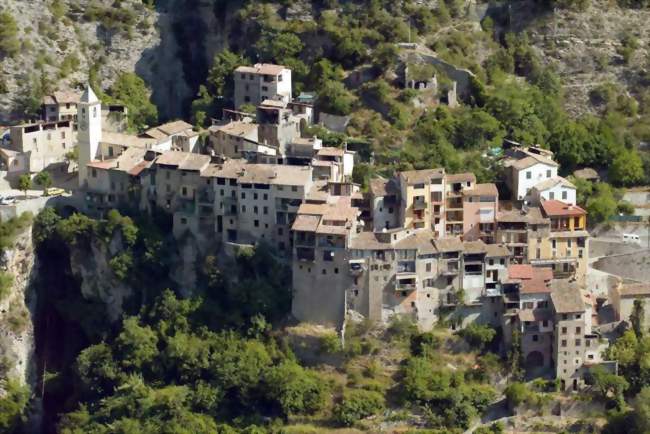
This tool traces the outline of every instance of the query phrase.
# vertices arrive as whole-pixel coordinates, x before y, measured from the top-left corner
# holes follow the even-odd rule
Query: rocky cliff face
[[[38,267],[32,244],[31,226],[17,237],[13,247],[5,250],[0,255],[0,270],[11,275],[13,281],[7,295],[0,302],[0,377],[20,379],[22,383],[28,382],[33,383],[34,375],[34,323],[33,319],[36,303],[36,294],[34,283],[37,276]]]
[[[18,27],[17,37],[20,41],[21,49],[17,54],[0,60],[0,79],[5,85],[6,92],[0,94],[0,122],[9,122],[19,120],[24,116],[21,112],[27,96],[45,80],[53,90],[71,88],[87,81],[91,69],[96,68],[103,87],[110,85],[120,71],[134,71],[137,62],[146,62],[145,51],[161,42],[155,26],[157,19],[156,12],[144,6],[141,0],[123,0],[119,8],[115,8],[113,0],[60,0],[61,9],[54,8],[52,0],[2,0],[2,11],[11,14]],[[117,15],[116,9],[123,11],[125,15]]]
[[[228,37],[233,16],[241,6],[241,2],[219,1],[176,0],[156,1],[156,8],[147,7],[142,0],[122,0],[117,7],[115,0],[59,0],[60,9],[54,8],[52,0],[0,0],[0,10],[11,14],[17,24],[21,50],[15,55],[0,59],[0,123],[9,123],[24,120],[27,99],[45,81],[51,90],[75,88],[88,81],[91,69],[105,90],[121,71],[137,72],[152,88],[152,99],[159,109],[161,120],[188,116],[191,101],[199,85],[204,82],[214,54],[228,45]]]

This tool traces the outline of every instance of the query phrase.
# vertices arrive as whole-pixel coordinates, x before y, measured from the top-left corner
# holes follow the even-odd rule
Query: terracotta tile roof
[[[581,312],[585,311],[585,302],[582,296],[579,286],[575,282],[571,282],[566,279],[559,279],[553,281],[551,284],[551,300],[556,313],[568,313]]]
[[[623,283],[618,286],[618,291],[621,297],[628,298],[636,297],[641,296],[650,296],[650,283]]]
[[[317,229],[320,219],[318,216],[308,215],[298,215],[295,220],[292,226],[292,230],[297,231],[302,231],[313,232]]]
[[[434,235],[432,231],[428,230],[421,230],[413,233],[396,242],[394,247],[397,249],[416,249],[421,254],[426,254],[437,253],[437,249],[434,243]]]
[[[463,249],[463,244],[459,237],[449,237],[445,238],[441,238],[434,240],[434,244],[437,250],[441,252],[451,252],[456,251],[461,252]]]
[[[464,189],[462,193],[465,196],[494,196],[494,197],[498,196],[498,191],[496,185],[492,183],[485,183],[481,184],[476,184],[470,189]]]
[[[140,137],[133,135],[121,133],[105,131],[102,131],[102,137],[100,142],[111,145],[117,145],[127,147],[135,147],[146,148],[154,145],[157,143],[157,139],[150,138]]]
[[[374,197],[383,197],[389,195],[396,195],[399,191],[393,180],[388,180],[381,178],[370,179],[370,183],[369,187],[370,191]]]
[[[511,282],[520,282],[520,293],[533,293],[550,292],[550,288],[548,284],[553,278],[553,273],[551,268],[546,268],[534,267],[529,264],[513,264],[508,267],[508,275]]]
[[[179,151],[167,151],[156,159],[156,165],[175,166],[180,170],[201,171],[207,168],[211,160],[210,156],[206,155],[192,153]]]
[[[352,239],[350,243],[350,249],[371,250],[388,250],[394,248],[390,242],[383,241],[379,239],[377,234],[373,232],[361,232]]]
[[[322,148],[318,150],[317,155],[320,156],[336,156],[341,157],[345,154],[345,150],[341,149],[342,148],[330,147],[322,147]]]
[[[502,244],[486,244],[486,252],[487,250],[486,257],[506,257],[510,256],[510,252],[506,246]]]
[[[549,224],[550,220],[544,217],[541,212],[539,207],[529,207],[525,210],[515,209],[514,210],[500,211],[497,218],[498,222],[522,223],[535,224]]]
[[[518,314],[519,319],[522,321],[527,321],[531,322],[534,321],[538,321],[551,320],[553,317],[553,313],[548,309],[522,309]]]
[[[266,99],[261,102],[260,106],[264,107],[279,108],[285,108],[287,104],[283,101],[281,101],[270,99]]]
[[[67,103],[76,104],[80,102],[80,98],[81,96],[80,92],[72,90],[62,90],[53,92],[52,95],[48,95],[43,98],[43,104],[63,104]]]
[[[280,65],[259,63],[252,66],[240,66],[235,69],[236,72],[248,73],[270,75],[277,75],[281,73],[287,67]]]
[[[408,184],[425,183],[430,183],[432,179],[440,179],[444,177],[445,173],[444,168],[432,168],[434,169],[413,170],[400,172],[400,177],[404,179]]]
[[[536,184],[533,188],[539,191],[544,191],[552,188],[559,184],[568,188],[577,189],[574,185],[563,177],[558,176],[556,177],[548,178]]]
[[[487,247],[485,243],[481,240],[475,241],[467,241],[463,242],[463,253],[468,254],[479,254],[487,252]]]
[[[164,139],[172,135],[179,134],[185,131],[190,130],[194,127],[190,124],[181,120],[177,120],[160,125],[146,130],[144,134],[159,140]]]
[[[452,183],[467,182],[476,183],[476,178],[474,174],[470,172],[465,172],[467,173],[447,174],[446,178],[446,182],[448,183]]]
[[[541,205],[545,214],[550,217],[561,216],[578,216],[585,215],[586,211],[580,207],[576,205],[570,205],[565,203],[558,200],[544,200]]]

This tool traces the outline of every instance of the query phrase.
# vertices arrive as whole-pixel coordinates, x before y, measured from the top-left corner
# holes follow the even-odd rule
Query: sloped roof
[[[462,193],[465,196],[498,196],[498,191],[496,185],[493,183],[483,183],[481,184],[475,184],[472,188],[468,189],[464,189]]]
[[[476,178],[474,174],[470,172],[464,172],[466,173],[448,174],[446,176],[446,182],[449,183],[469,182],[474,183],[476,182]]]
[[[388,180],[381,178],[375,178],[370,180],[370,184],[369,187],[370,191],[374,197],[383,197],[389,195],[394,195],[399,192],[393,180]]]
[[[585,309],[585,303],[579,287],[575,282],[571,282],[566,279],[556,279],[551,284],[551,299],[556,313],[566,313],[583,312]]]
[[[440,179],[444,177],[445,173],[444,168],[432,168],[434,169],[413,170],[400,172],[400,177],[404,179],[408,184],[423,183],[429,183],[433,179]]]
[[[240,66],[235,69],[236,72],[248,73],[270,75],[277,75],[281,73],[286,67],[281,65],[271,64],[259,63],[252,66]]]
[[[618,290],[621,297],[628,298],[643,296],[650,296],[650,283],[624,283],[619,286]]]
[[[552,199],[554,200],[547,200],[543,201],[541,205],[543,209],[545,214],[550,217],[559,216],[576,216],[585,215],[586,211],[580,207],[576,205],[570,205],[561,201]]]
[[[544,191],[552,188],[558,185],[561,185],[569,188],[576,189],[575,185],[574,185],[566,179],[562,177],[558,176],[556,177],[548,178],[538,183],[533,187],[539,191]]]

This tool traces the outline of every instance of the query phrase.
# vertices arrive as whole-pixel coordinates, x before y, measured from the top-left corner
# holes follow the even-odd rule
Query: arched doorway
[[[527,369],[543,367],[544,365],[544,357],[542,353],[538,351],[532,351],[526,356],[525,361],[525,365]]]

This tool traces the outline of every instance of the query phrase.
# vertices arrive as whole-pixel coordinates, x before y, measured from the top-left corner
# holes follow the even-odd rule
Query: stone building
[[[643,325],[646,329],[650,327],[650,312],[647,311],[650,306],[650,284],[646,283],[628,283],[620,282],[609,291],[609,300],[613,308],[616,321],[630,321],[630,317],[634,310],[634,304],[636,300],[640,301],[644,304],[645,310],[645,315],[643,319]]]
[[[65,162],[66,154],[74,149],[75,143],[75,130],[71,120],[56,121],[25,124],[10,127],[10,145],[9,150],[14,152],[12,160],[6,159],[5,163],[10,171],[18,166],[23,167],[23,171],[34,173],[39,172],[47,168]]]
[[[281,65],[267,64],[258,64],[251,66],[241,66],[235,69],[234,74],[234,99],[235,109],[239,110],[243,104],[251,104],[255,106],[259,105],[263,100],[273,99],[288,102],[292,100],[292,89],[291,70]]]

